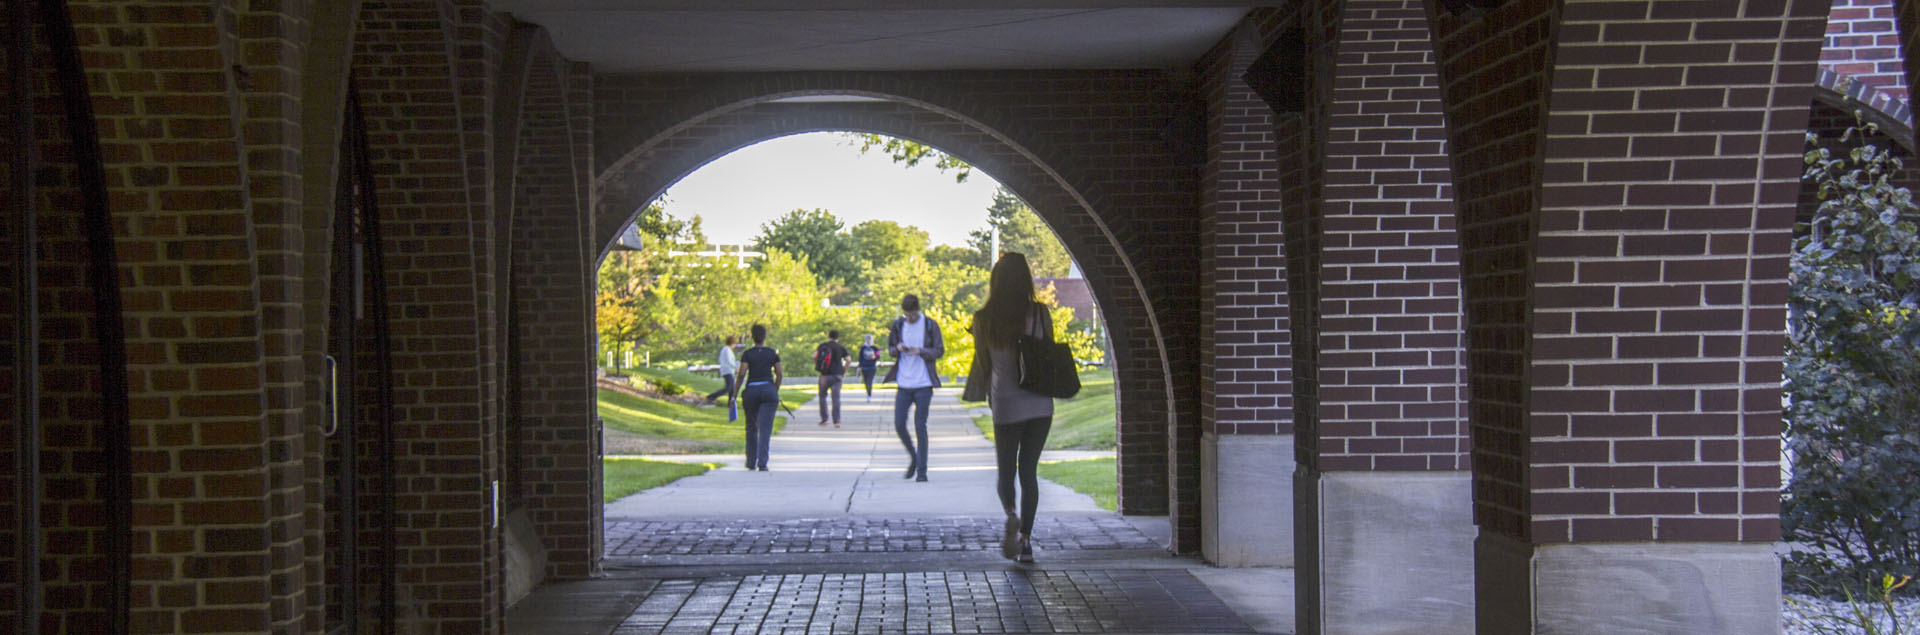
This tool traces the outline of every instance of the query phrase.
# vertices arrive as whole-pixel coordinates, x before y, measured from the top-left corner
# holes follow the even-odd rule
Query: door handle
[[[338,381],[338,362],[332,355],[323,355],[327,368],[327,385],[326,390],[328,421],[327,427],[323,433],[324,437],[333,437],[338,431],[339,426]]]

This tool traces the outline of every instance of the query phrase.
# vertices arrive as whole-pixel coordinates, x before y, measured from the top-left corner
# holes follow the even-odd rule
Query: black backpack
[[[816,372],[823,373],[829,373],[836,364],[839,356],[835,352],[831,343],[822,343],[816,350],[814,357],[814,368]]]

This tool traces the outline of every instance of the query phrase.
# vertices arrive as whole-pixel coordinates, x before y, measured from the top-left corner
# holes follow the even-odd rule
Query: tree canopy
[[[831,294],[843,293],[860,280],[862,271],[851,240],[842,231],[844,223],[829,211],[820,209],[806,210],[796,209],[777,219],[763,225],[753,245],[759,251],[781,251],[801,259]]]
[[[966,162],[934,147],[910,140],[870,133],[850,133],[845,133],[859,146],[859,150],[863,153],[871,151],[876,147],[887,153],[894,162],[913,167],[931,158],[935,167],[942,172],[953,171],[956,182],[965,182],[972,172],[973,166]]]
[[[971,232],[970,243],[981,254],[991,253],[992,232],[998,229],[1001,252],[1017,252],[1025,254],[1036,277],[1065,277],[1069,274],[1071,258],[1063,245],[1054,233],[1032,209],[1011,192],[1002,187],[996,190],[992,203],[988,209],[988,228]]]

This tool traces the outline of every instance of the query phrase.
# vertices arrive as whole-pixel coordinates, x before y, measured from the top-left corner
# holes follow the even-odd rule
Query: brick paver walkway
[[[661,581],[633,613],[612,632],[616,635],[671,633],[1154,633],[1251,632],[1247,625],[1184,569],[1134,570],[1043,571],[1037,570],[771,575],[730,578],[672,579]]]
[[[737,555],[793,553],[879,553],[999,550],[1003,521],[991,518],[841,518],[812,520],[611,521],[606,524],[607,557],[628,557],[673,555]],[[1056,516],[1037,519],[1033,541],[1035,548],[1046,551],[1071,550],[1154,549],[1159,545],[1119,516]]]

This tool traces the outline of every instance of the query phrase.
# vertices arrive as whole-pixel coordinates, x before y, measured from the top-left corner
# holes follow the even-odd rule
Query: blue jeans
[[[918,477],[922,478],[926,477],[928,456],[928,422],[930,400],[933,390],[931,386],[915,388],[902,388],[897,390],[895,404],[895,421],[896,431],[917,470]],[[914,419],[914,433],[918,439],[917,447],[906,426],[909,407],[918,406]]]
[[[771,383],[758,383],[745,386],[742,391],[742,407],[745,415],[746,455],[748,469],[763,468],[767,466],[773,420],[779,404],[778,391]]]
[[[734,375],[729,374],[720,376],[723,380],[723,385],[720,389],[706,395],[706,401],[711,402],[716,401],[719,396],[729,396],[730,408],[732,407],[732,398]]]

